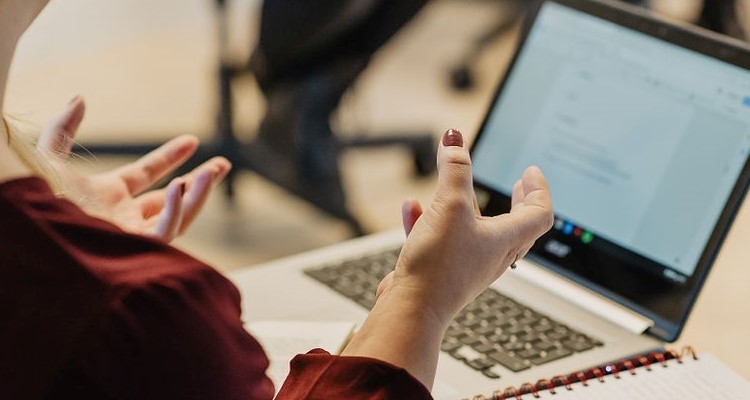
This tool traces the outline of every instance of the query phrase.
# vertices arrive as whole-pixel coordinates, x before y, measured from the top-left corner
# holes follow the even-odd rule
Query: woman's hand
[[[536,239],[552,227],[553,215],[549,190],[541,171],[535,167],[528,168],[513,189],[511,213],[493,217],[481,217],[473,190],[471,161],[460,132],[450,130],[444,136],[438,154],[438,190],[430,207],[424,210],[418,202],[411,200],[404,203],[402,213],[408,237],[405,243],[395,269],[379,286],[376,304],[359,330],[342,354],[349,356],[363,356],[381,359],[406,369],[429,389],[433,383],[441,340],[450,321],[463,307],[484,290],[506,270],[508,266],[525,255]]]
[[[439,182],[435,199],[424,212],[418,202],[411,200],[404,203],[402,210],[404,226],[408,236],[395,270],[379,287],[379,296],[384,296],[392,290],[399,291],[445,322],[450,321],[454,315],[498,278],[512,263],[524,257],[536,240],[551,228],[553,221],[552,203],[546,180],[537,166],[528,168],[514,186],[510,213],[492,217],[481,217],[473,189],[471,161],[459,132],[451,130],[446,133],[438,153]]]
[[[131,233],[141,234],[170,241],[185,231],[193,221],[203,206],[211,190],[230,170],[231,164],[223,157],[216,157],[204,163],[188,174],[174,179],[163,189],[147,191],[162,178],[179,167],[194,153],[198,146],[198,140],[191,136],[181,136],[169,141],[157,149],[135,161],[112,171],[91,175],[82,174],[68,165],[74,138],[85,112],[84,100],[76,96],[61,115],[51,122],[40,136],[37,147],[40,152],[47,154],[54,169],[61,181],[65,196],[90,214],[108,221]]]

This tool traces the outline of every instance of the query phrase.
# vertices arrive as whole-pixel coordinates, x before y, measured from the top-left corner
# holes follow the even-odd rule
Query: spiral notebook
[[[750,382],[741,376],[710,354],[696,355],[691,348],[687,347],[680,353],[669,351],[653,353],[571,374],[555,376],[549,379],[542,379],[535,383],[526,383],[519,387],[511,387],[497,391],[488,397],[484,395],[476,395],[472,400],[503,400],[507,399],[520,400],[527,399],[582,400],[595,399],[624,400],[628,399],[653,400],[679,399],[684,400],[704,400],[708,399],[725,400],[750,399]]]

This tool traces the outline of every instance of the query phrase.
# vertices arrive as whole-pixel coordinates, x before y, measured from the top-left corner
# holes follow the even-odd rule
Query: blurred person
[[[265,0],[261,5],[259,38],[250,60],[250,67],[266,100],[266,112],[260,125],[255,145],[264,150],[255,156],[264,160],[259,165],[261,174],[334,215],[346,214],[346,199],[338,163],[341,142],[331,126],[331,119],[346,92],[366,69],[375,53],[420,11],[429,0],[327,0],[309,1],[287,0]]]

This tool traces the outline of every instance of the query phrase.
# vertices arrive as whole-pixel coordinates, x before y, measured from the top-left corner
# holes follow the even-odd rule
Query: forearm
[[[448,320],[440,316],[412,301],[409,296],[395,290],[383,294],[379,299],[363,325],[341,355],[369,357],[382,360],[405,369],[430,390],[434,381],[440,345]]]

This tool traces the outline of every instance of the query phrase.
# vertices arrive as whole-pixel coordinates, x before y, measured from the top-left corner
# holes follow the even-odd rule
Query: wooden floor
[[[54,0],[23,40],[12,73],[6,104],[11,115],[26,122],[25,130],[35,132],[77,93],[88,99],[88,114],[80,135],[80,142],[155,140],[190,132],[208,140],[212,133],[216,103],[215,68],[216,64],[215,21],[209,0]],[[473,92],[455,92],[448,83],[448,72],[461,58],[468,43],[491,25],[500,12],[492,2],[443,1],[435,1],[379,55],[345,100],[336,122],[343,132],[429,131],[437,135],[448,127],[459,128],[472,138],[512,49],[512,36],[494,43],[477,66],[478,86]],[[215,194],[189,234],[178,240],[176,245],[224,271],[345,240],[349,234],[346,225],[325,215],[251,173],[241,174],[235,204],[228,204],[220,193]],[[680,341],[714,353],[750,379],[750,350],[744,341],[750,337],[750,252],[746,244],[750,239],[750,217],[747,205],[743,209]],[[414,178],[410,155],[399,149],[350,151],[341,160],[351,209],[372,232],[400,225],[400,202],[409,196],[428,202],[434,188],[434,178]],[[257,3],[253,0],[237,0],[231,3],[232,49],[237,60],[246,57],[255,37]],[[237,85],[238,130],[249,139],[263,111],[263,102],[250,78]],[[92,171],[107,168],[124,160],[88,157],[79,164]],[[661,1],[663,8],[685,15],[691,13],[686,1]]]

